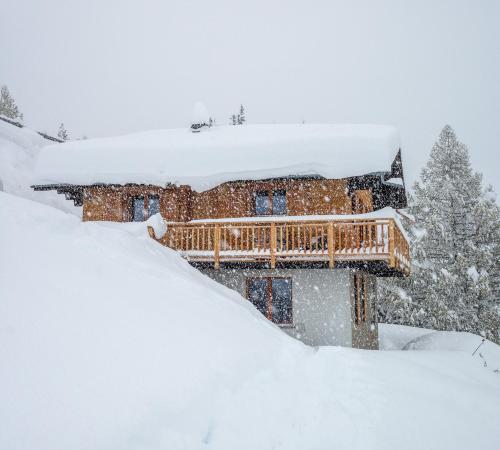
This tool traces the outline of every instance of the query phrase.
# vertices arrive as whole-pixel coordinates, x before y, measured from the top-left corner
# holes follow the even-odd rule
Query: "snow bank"
[[[435,330],[408,326],[378,323],[379,345],[380,350],[402,350],[405,345],[412,340],[420,336],[433,332]]]
[[[0,120],[0,181],[4,191],[10,193],[24,197],[29,198],[52,205],[71,213],[81,216],[81,208],[74,208],[73,203],[65,200],[63,196],[58,195],[54,192],[34,192],[30,187],[33,183],[33,170],[37,160],[40,150],[49,143],[35,131],[25,127],[21,128]]]
[[[150,239],[143,223],[126,224],[86,222],[44,205],[0,192],[0,424],[0,448],[12,450],[159,449],[191,450],[205,448],[215,450],[383,449],[398,448],[409,450],[427,448],[496,450],[500,436],[497,417],[500,377],[472,361],[464,352],[374,352],[330,347],[312,350],[289,337],[267,321],[242,297],[198,273],[175,253]]]
[[[163,186],[168,183],[187,184],[197,191],[207,190],[223,182],[241,179],[260,179],[293,175],[319,175],[329,178],[340,178],[377,172],[388,172],[401,144],[398,133],[392,126],[370,125],[353,125],[303,124],[299,125],[255,125],[214,127],[203,133],[193,133],[187,129],[157,130],[118,137],[69,142],[45,148],[37,165],[36,184],[68,183],[73,184],[114,183],[143,183]]]
[[[0,120],[0,177],[6,192],[18,193],[20,191],[26,192],[29,188],[29,175],[33,169],[35,158],[41,148],[44,144],[44,139],[34,131],[24,128],[19,128],[4,121]]]
[[[404,350],[437,351],[441,352],[445,351],[462,352],[471,357],[475,350],[480,347],[475,353],[473,359],[479,361],[483,366],[486,361],[486,366],[493,370],[500,370],[500,346],[488,340],[483,341],[482,337],[476,335],[471,333],[463,332],[437,331],[429,329],[398,325],[384,324],[379,324],[379,341],[381,350]]]
[[[161,239],[165,234],[167,230],[167,224],[164,220],[160,213],[157,213],[149,218],[145,223],[147,227],[148,226],[152,227],[152,228],[154,232],[154,237],[157,239]]]
[[[463,332],[436,331],[419,336],[413,339],[404,346],[403,350],[452,351],[456,351],[463,352],[471,356],[474,352],[474,357],[480,360],[487,367],[500,372],[500,347],[489,340],[483,340],[481,337],[471,333]]]
[[[233,223],[256,222],[279,222],[285,220],[287,222],[300,221],[298,222],[311,221],[334,220],[342,220],[346,221],[353,220],[359,220],[392,219],[399,220],[399,215],[397,211],[390,207],[386,207],[376,211],[360,214],[335,214],[313,215],[291,216],[263,216],[241,217],[210,219],[195,219],[190,221],[189,223],[212,223],[229,222]]]

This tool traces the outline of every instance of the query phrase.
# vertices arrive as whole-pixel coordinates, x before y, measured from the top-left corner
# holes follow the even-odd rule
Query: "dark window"
[[[287,324],[292,323],[292,306],[291,283],[291,279],[287,278],[271,278],[272,290],[272,322]]]
[[[150,196],[148,199],[148,205],[149,217],[150,217],[160,212],[159,196]]]
[[[283,190],[273,191],[273,198],[272,211],[273,215],[285,215],[287,212],[286,195],[286,191]]]
[[[286,191],[282,190],[276,190],[274,191],[260,191],[255,194],[255,213],[257,216],[266,215],[286,215],[287,211],[286,198]]]
[[[255,203],[255,214],[258,215],[268,215],[270,214],[271,206],[271,200],[269,194],[270,193],[266,191],[256,192]]]
[[[359,273],[354,275],[355,302],[355,313],[356,323],[364,322],[367,318],[367,300],[368,302],[367,294],[368,296],[367,287],[367,277],[364,275]]]
[[[133,198],[132,213],[132,218],[134,222],[140,222],[145,220],[145,201],[144,197],[135,197],[137,198]]]
[[[155,214],[160,213],[160,207],[159,196],[155,195],[145,196],[133,197],[132,200],[131,210],[132,212],[131,216],[133,221],[138,222],[144,221]]]
[[[248,278],[247,282],[248,298],[260,312],[270,320],[278,324],[293,324],[292,291],[291,278],[273,278],[267,277],[265,278]]]
[[[249,299],[260,312],[266,316],[268,315],[268,280],[264,278],[254,278],[248,280],[248,291]]]

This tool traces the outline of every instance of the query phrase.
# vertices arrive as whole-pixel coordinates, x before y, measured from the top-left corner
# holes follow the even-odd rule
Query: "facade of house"
[[[310,345],[339,345],[373,349],[378,347],[376,312],[376,277],[405,276],[409,269],[409,248],[394,210],[406,205],[399,139],[392,128],[369,126],[298,125],[294,126],[259,126],[223,127],[194,134],[174,129],[154,135],[134,135],[116,140],[100,140],[58,145],[41,155],[42,161],[35,190],[56,190],[83,207],[82,219],[86,221],[145,221],[159,213],[167,225],[165,232],[158,234],[151,225],[147,229],[154,240],[177,251],[204,274],[243,295],[265,316],[289,334]]]

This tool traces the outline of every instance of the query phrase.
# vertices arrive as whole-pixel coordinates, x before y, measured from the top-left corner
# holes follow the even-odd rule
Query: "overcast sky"
[[[470,149],[473,166],[484,173],[485,181],[500,191],[500,0],[452,1],[357,1],[311,0],[293,1],[251,0],[247,1],[89,0],[0,0],[0,84],[7,84],[25,116],[26,125],[55,134],[60,122],[64,122],[72,137],[117,135],[146,129],[188,126],[194,102],[202,100],[220,125],[228,122],[228,117],[244,103],[249,123],[331,122],[336,123],[385,123],[397,125],[401,132],[407,181],[413,181],[427,158],[432,145],[443,125],[449,123]]]

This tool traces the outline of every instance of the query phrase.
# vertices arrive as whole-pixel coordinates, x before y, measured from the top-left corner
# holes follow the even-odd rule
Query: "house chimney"
[[[197,102],[194,106],[192,122],[190,128],[193,133],[197,133],[210,127],[210,117],[207,109],[205,105],[201,102]]]

